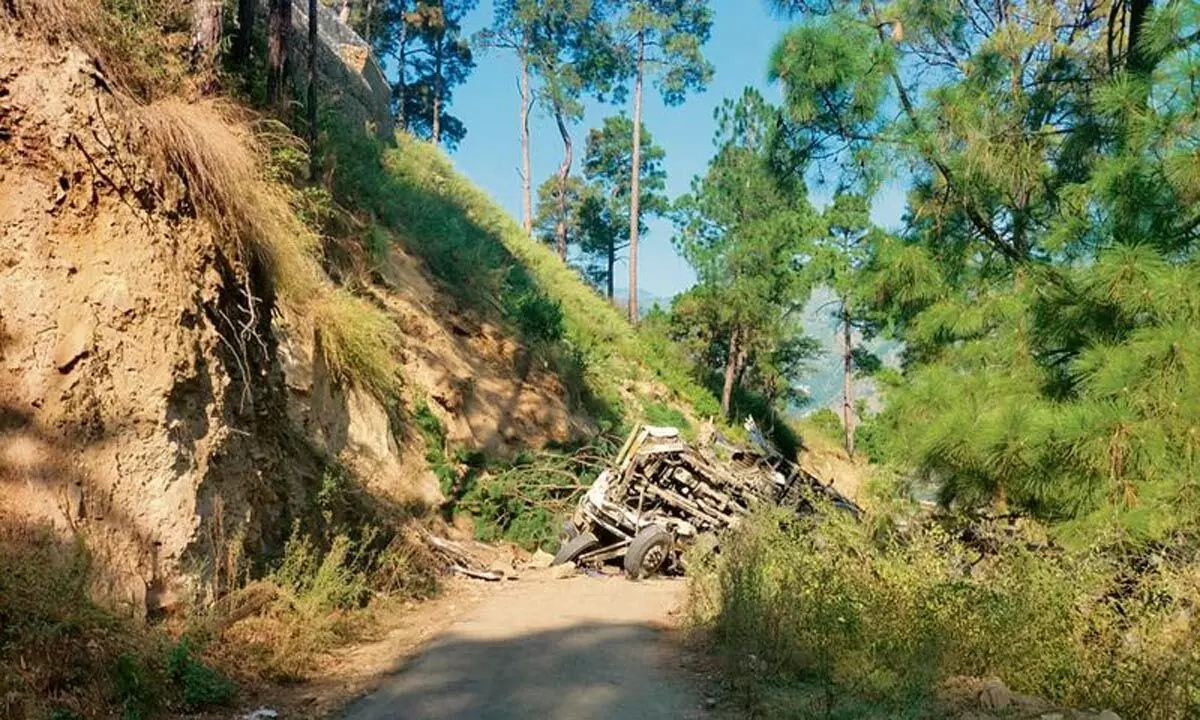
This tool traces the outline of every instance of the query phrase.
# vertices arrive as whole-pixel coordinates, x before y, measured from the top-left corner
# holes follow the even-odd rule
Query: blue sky
[[[681,106],[666,107],[655,91],[648,87],[644,107],[644,123],[658,144],[665,149],[669,196],[675,197],[687,191],[692,176],[702,173],[712,153],[713,113],[724,98],[737,96],[746,85],[756,86],[772,101],[780,100],[780,89],[767,81],[769,54],[790,23],[769,13],[765,0],[715,0],[713,33],[704,51],[717,70],[707,92],[693,95]],[[510,53],[477,54],[477,66],[465,84],[455,90],[452,112],[463,120],[469,132],[453,156],[458,167],[518,218],[521,201],[520,179],[518,68]],[[695,279],[690,269],[671,247],[671,223],[655,220],[639,246],[641,287],[654,295],[669,297],[687,288]],[[534,189],[557,170],[563,147],[552,119],[537,109],[531,123]],[[628,104],[619,107],[588,101],[584,121],[574,128],[577,172],[587,129],[598,126],[605,116],[631,110]],[[903,190],[892,185],[878,197],[873,213],[877,222],[888,227],[897,226],[903,206]],[[469,34],[486,26],[492,19],[491,0],[482,0],[464,27]],[[829,192],[824,188],[813,188],[813,202],[820,205]],[[617,272],[619,289],[626,286],[627,267],[622,263]]]

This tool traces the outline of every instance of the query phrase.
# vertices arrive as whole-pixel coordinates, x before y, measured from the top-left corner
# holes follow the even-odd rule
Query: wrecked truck
[[[610,466],[602,471],[580,500],[571,520],[565,524],[554,564],[572,562],[585,567],[620,561],[628,578],[637,580],[662,572],[676,572],[681,569],[683,552],[700,538],[708,536],[714,544],[720,532],[735,525],[758,505],[771,502],[803,512],[812,509],[812,498],[821,496],[857,517],[860,511],[854,503],[776,451],[748,420],[747,427],[758,448],[752,449],[731,444],[710,431],[710,439],[694,446],[685,441],[677,428],[643,425],[635,428]]]

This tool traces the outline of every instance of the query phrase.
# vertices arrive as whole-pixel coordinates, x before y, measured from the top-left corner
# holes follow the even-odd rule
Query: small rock
[[[1111,710],[1105,710],[1097,715],[1097,720],[1122,720],[1118,714]]]
[[[984,686],[979,695],[979,702],[984,709],[991,710],[1005,710],[1013,703],[1013,693],[1003,682],[995,678],[989,678],[984,681]]]
[[[53,360],[56,367],[61,373],[68,373],[78,360],[89,352],[92,348],[95,326],[95,320],[89,314],[85,314],[67,327],[56,346],[53,355]]]
[[[1031,716],[1038,713],[1049,711],[1055,706],[1041,698],[1035,696],[1020,694],[1014,694],[1012,701],[1012,709],[1026,716]]]
[[[562,564],[551,567],[550,572],[551,577],[555,579],[566,579],[574,576],[577,569],[573,562],[567,562]]]
[[[532,556],[527,563],[527,567],[539,569],[550,567],[553,561],[554,556],[540,549],[538,549]]]
[[[1050,713],[1045,713],[1039,716],[1039,720],[1064,720],[1064,715],[1059,712],[1052,712]]]
[[[710,710],[716,707],[718,703],[718,698],[711,696],[707,696],[704,700],[704,704],[706,708]]]
[[[241,720],[273,720],[280,717],[278,711],[271,708],[262,707],[250,713],[242,716]]]

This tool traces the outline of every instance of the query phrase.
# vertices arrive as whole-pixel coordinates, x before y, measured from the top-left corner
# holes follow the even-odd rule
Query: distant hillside
[[[658,295],[644,289],[638,289],[638,305],[639,315],[643,317],[657,307],[663,310],[670,310],[672,298]],[[620,288],[615,291],[614,304],[619,308],[626,308],[628,301],[628,289]]]
[[[801,382],[809,391],[810,403],[794,409],[801,414],[807,414],[823,407],[828,407],[840,410],[842,399],[843,371],[841,355],[842,351],[841,331],[834,313],[837,307],[832,291],[820,287],[814,293],[804,311],[803,322],[806,333],[820,341],[824,354],[814,362],[815,372]],[[900,346],[898,342],[875,339],[865,346],[883,359],[886,365],[898,366]],[[869,404],[878,402],[874,382],[869,378],[857,378],[854,383],[856,398],[867,398]]]

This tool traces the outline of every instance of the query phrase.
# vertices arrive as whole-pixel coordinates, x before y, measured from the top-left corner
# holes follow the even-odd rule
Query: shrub
[[[743,699],[755,710],[772,715],[780,702],[809,708],[797,717],[838,715],[867,705],[898,717],[914,712],[933,714],[935,690],[951,676],[1001,677],[1016,690],[1070,706],[1112,707],[1126,716],[1156,720],[1195,717],[1200,710],[1200,668],[1195,621],[1189,614],[1197,601],[1196,566],[1162,566],[1135,573],[1109,557],[1095,554],[1037,553],[1018,543],[1005,543],[996,555],[983,558],[935,524],[915,526],[903,534],[853,522],[842,513],[824,512],[807,519],[767,513],[727,538],[720,560],[693,575],[691,607],[695,620],[712,629],[714,641],[730,658]]]
[[[688,419],[678,409],[657,401],[643,403],[643,414],[647,424],[674,427],[687,435],[692,430],[692,426]]]
[[[140,720],[150,715],[158,703],[158,690],[148,676],[144,661],[140,655],[127,651],[118,657],[114,673],[114,680],[117,696],[121,704],[122,720]]]
[[[188,641],[184,639],[178,643],[170,653],[168,664],[170,678],[182,689],[185,708],[192,710],[208,705],[228,705],[236,692],[236,685],[228,678],[219,672],[192,657]]]

